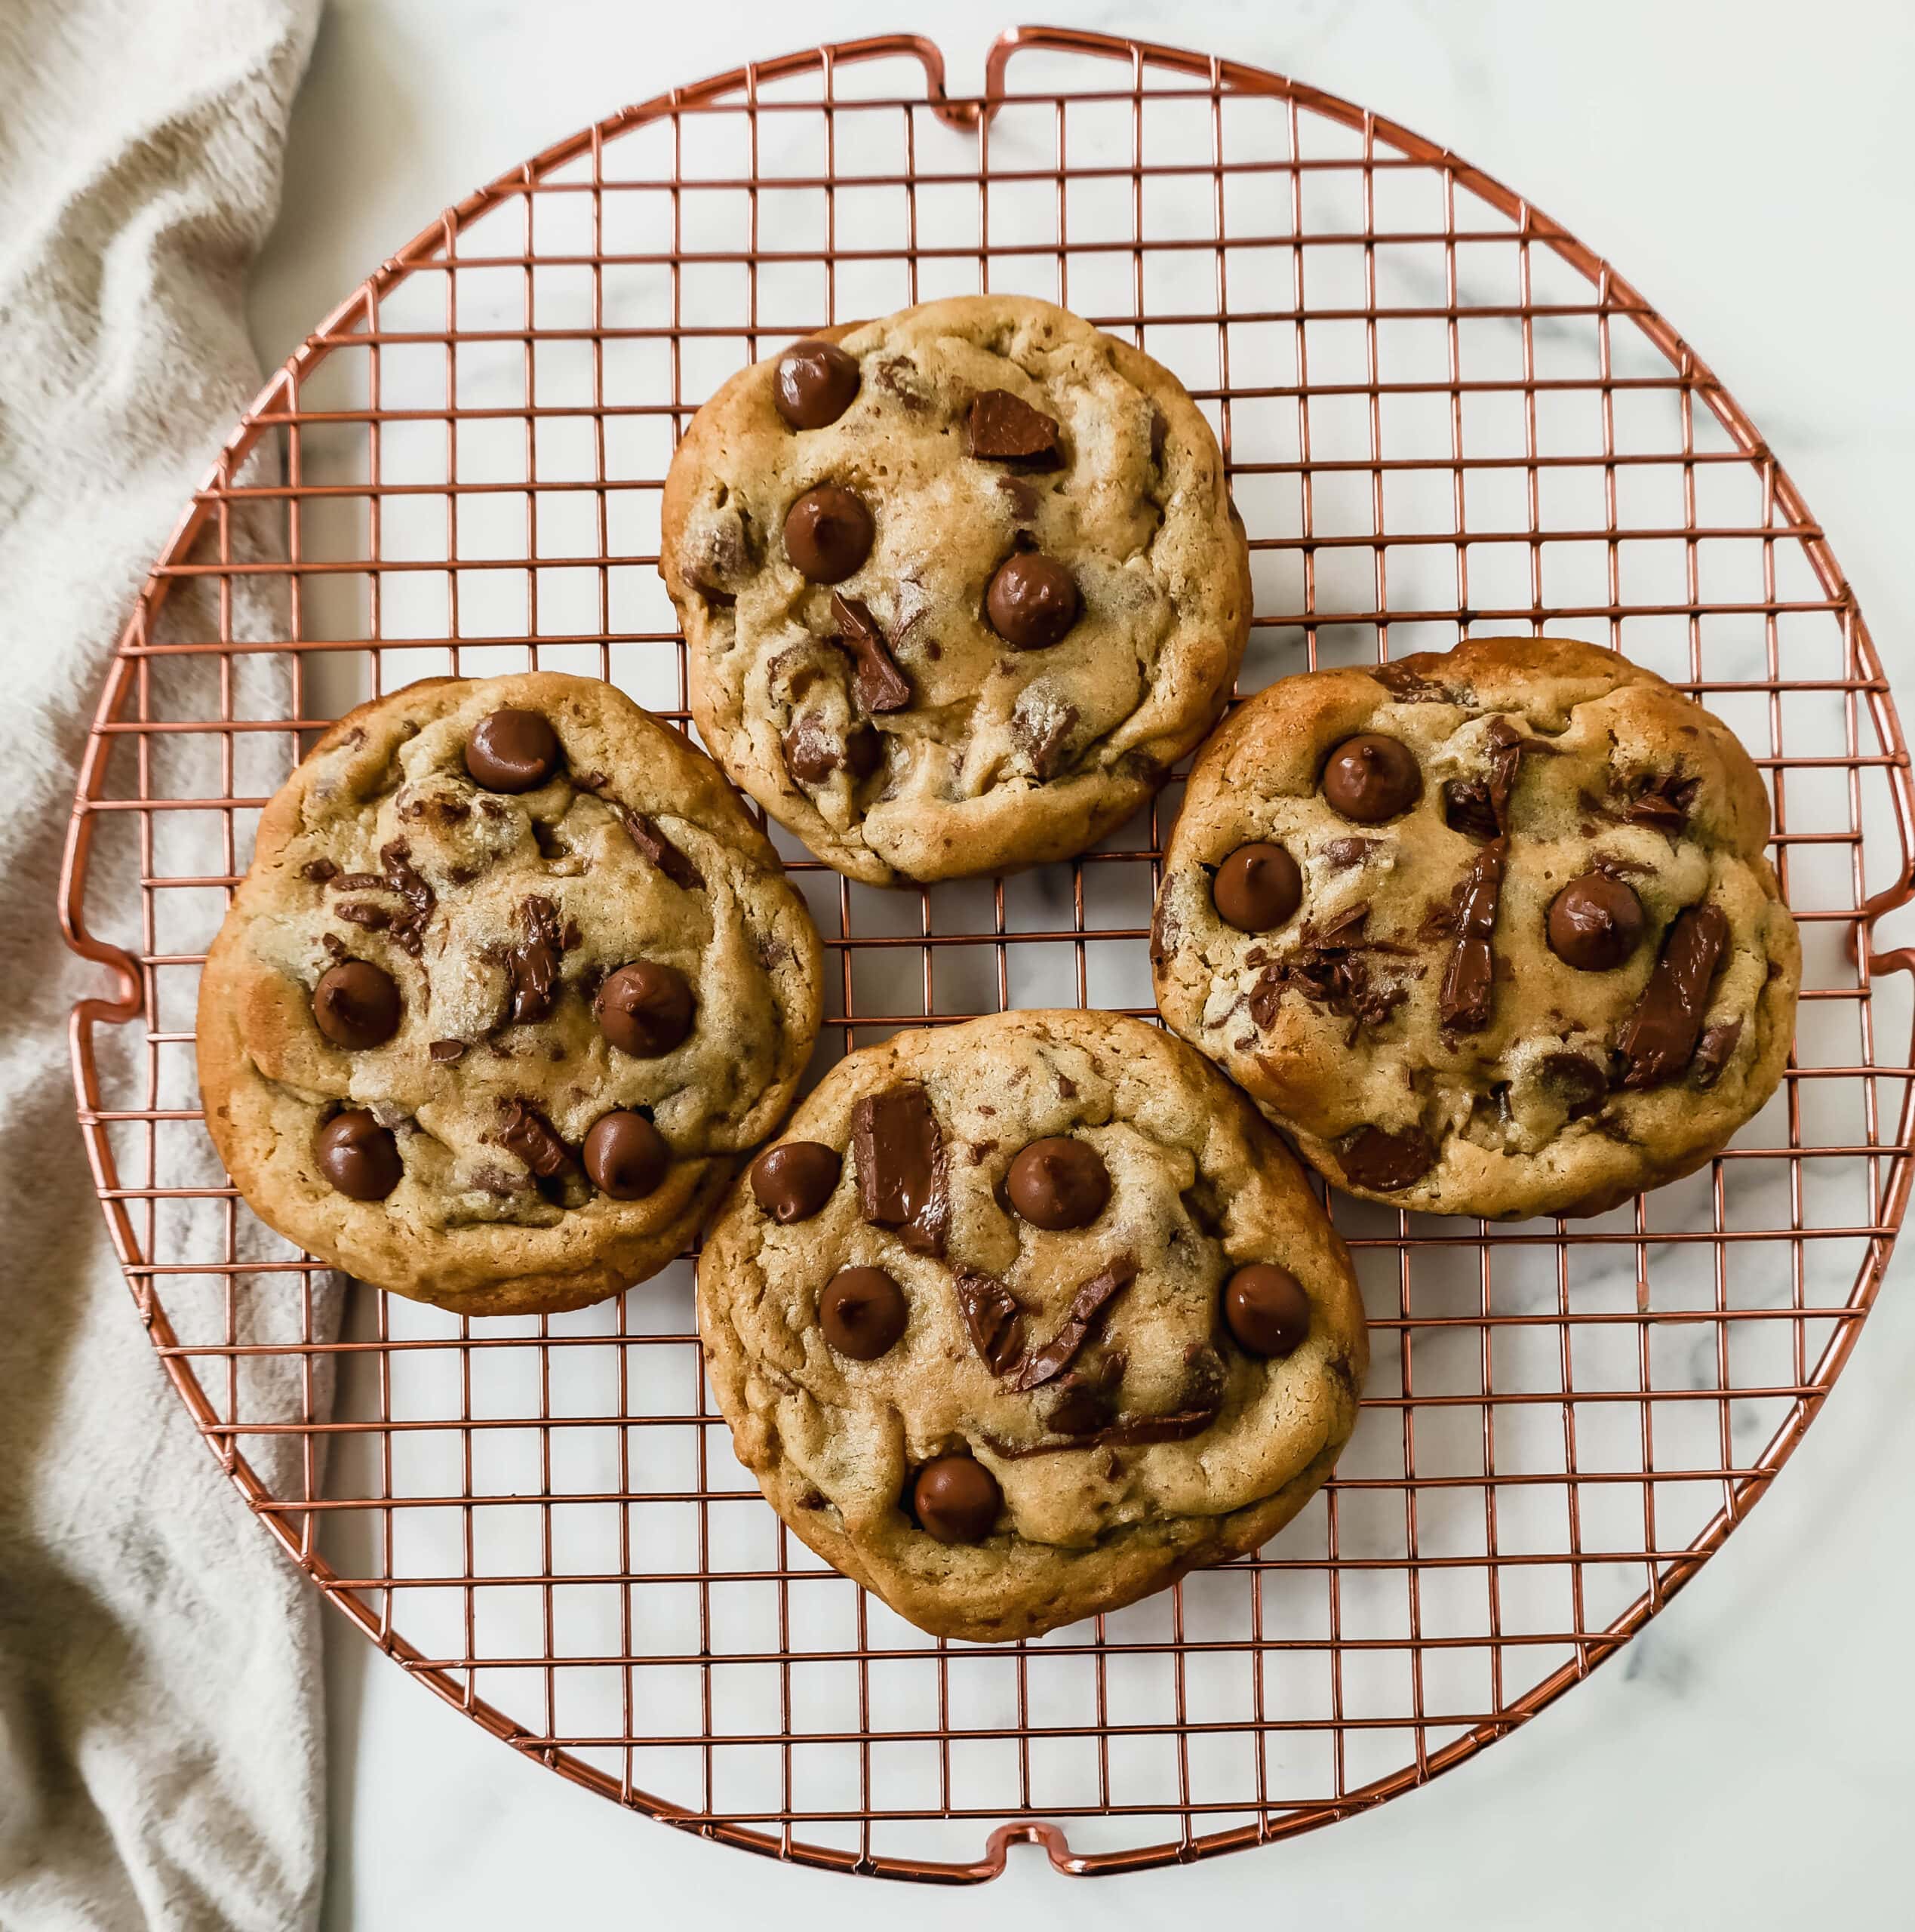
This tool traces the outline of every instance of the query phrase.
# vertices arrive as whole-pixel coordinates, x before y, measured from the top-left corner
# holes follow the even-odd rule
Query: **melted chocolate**
[[[1685,910],[1675,921],[1636,1009],[1622,1030],[1617,1044],[1628,1063],[1621,1084],[1625,1090],[1640,1091],[1665,1083],[1682,1074],[1697,1049],[1708,991],[1729,943],[1729,921],[1719,906],[1707,903]]]
[[[1740,1017],[1706,1028],[1701,1036],[1690,1065],[1690,1075],[1694,1086],[1705,1091],[1715,1086],[1744,1029],[1744,1022]]]
[[[1455,1033],[1479,1031],[1487,1023],[1492,1002],[1494,977],[1492,939],[1508,850],[1508,838],[1498,836],[1483,847],[1465,876],[1458,903],[1456,943],[1442,983],[1440,1011],[1443,1028]]]
[[[1339,1151],[1338,1159],[1346,1180],[1354,1186],[1381,1192],[1392,1192],[1413,1184],[1435,1164],[1438,1151],[1430,1137],[1419,1125],[1393,1133],[1371,1125],[1360,1129]]]
[[[1005,1376],[1016,1366],[1022,1354],[1023,1319],[1020,1306],[1007,1285],[994,1276],[975,1271],[960,1270],[954,1278],[954,1292],[974,1349],[994,1375]]]
[[[868,713],[887,713],[905,709],[911,702],[911,687],[893,659],[884,633],[866,603],[859,598],[847,598],[834,590],[831,601],[831,616],[839,628],[834,641],[850,654],[854,660],[853,690],[859,705]]]
[[[500,1124],[495,1138],[540,1180],[554,1180],[564,1177],[576,1167],[575,1158],[546,1118],[522,1100],[499,1100]]]
[[[867,1223],[894,1229],[905,1246],[916,1251],[940,1254],[944,1251],[949,1210],[945,1157],[939,1128],[923,1086],[908,1083],[858,1100],[852,1112],[852,1136],[862,1214]]]
[[[970,455],[981,460],[1017,462],[1030,469],[1047,470],[1059,468],[1062,462],[1057,421],[1007,390],[993,389],[975,397],[968,414],[967,428]]]
[[[1114,1298],[1135,1279],[1138,1269],[1134,1259],[1127,1254],[1119,1257],[1078,1288],[1056,1332],[1048,1343],[1025,1354],[1010,1378],[1009,1386],[1016,1392],[1027,1392],[1056,1379],[1071,1364]]]
[[[549,899],[534,895],[521,902],[518,915],[526,937],[509,948],[504,960],[508,984],[508,1021],[511,1023],[533,1023],[547,1018],[552,1010],[559,990],[563,945],[556,908]]]
[[[610,795],[608,780],[603,774],[595,772],[581,775],[576,781],[582,788],[594,792],[617,817],[637,850],[672,882],[685,889],[703,889],[705,881],[693,861],[664,834],[652,818],[626,807]]]

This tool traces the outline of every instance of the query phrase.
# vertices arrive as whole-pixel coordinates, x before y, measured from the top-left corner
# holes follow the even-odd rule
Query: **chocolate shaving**
[[[410,865],[410,848],[405,841],[395,840],[383,847],[380,854],[388,888],[403,901],[406,909],[392,921],[394,940],[407,955],[417,958],[423,951],[425,934],[435,909],[436,897],[432,888]]]
[[[956,1273],[953,1286],[974,1349],[994,1375],[1003,1377],[1016,1366],[1022,1352],[1023,1325],[1021,1306],[1005,1284],[993,1275],[964,1269]]]
[[[595,771],[579,775],[576,781],[581,788],[593,792],[617,817],[636,849],[672,882],[685,889],[703,889],[706,881],[693,860],[666,836],[652,819],[622,804],[610,794],[610,780],[604,774]]]
[[[1413,658],[1369,667],[1369,674],[1400,702],[1459,702],[1460,694],[1416,668],[1416,660]]]
[[[508,1023],[530,1023],[543,1020],[550,1015],[559,992],[562,943],[556,908],[550,900],[534,895],[522,901],[518,913],[526,937],[508,949],[504,961],[508,983]]]
[[[847,598],[835,590],[831,595],[831,614],[840,629],[834,641],[852,655],[855,663],[853,690],[859,704],[866,713],[886,713],[904,709],[911,701],[911,687],[893,658],[882,631],[867,605],[862,599]]]
[[[970,455],[977,460],[1019,463],[1031,469],[1050,470],[1062,466],[1057,421],[1001,388],[983,392],[973,400],[967,420]]]
[[[1049,781],[1065,762],[1062,755],[1065,743],[1080,715],[1076,706],[1067,703],[1041,708],[1044,721],[1040,724],[1032,709],[1021,706],[1013,711],[1010,729],[1014,740],[1030,758],[1034,775],[1041,781]]]
[[[385,875],[379,872],[357,872],[336,875],[333,888],[336,892],[351,892],[385,889],[387,883]]]
[[[456,1038],[444,1038],[432,1041],[428,1051],[432,1060],[441,1064],[452,1064],[462,1058],[466,1050],[466,1043]]]
[[[1674,773],[1649,775],[1637,781],[1626,800],[1615,809],[1615,815],[1628,823],[1646,826],[1664,833],[1672,842],[1684,832],[1700,782],[1698,777],[1683,778]]]
[[[300,876],[309,882],[321,885],[337,877],[340,868],[330,859],[321,857],[306,862],[300,869]]]
[[[1071,1365],[1114,1297],[1136,1278],[1138,1267],[1133,1257],[1122,1255],[1078,1288],[1056,1334],[1047,1343],[1025,1354],[1009,1382],[1013,1391],[1026,1392],[1055,1379]]]
[[[522,1100],[501,1100],[498,1103],[501,1118],[496,1139],[540,1180],[555,1180],[566,1176],[576,1165],[573,1155],[548,1120]]]
[[[871,1224],[893,1228],[906,1247],[919,1253],[943,1254],[949,1212],[945,1154],[938,1124],[924,1087],[910,1083],[859,1099],[852,1109],[852,1137],[862,1217]]]
[[[1462,881],[1456,915],[1457,938],[1440,989],[1440,1008],[1443,1027],[1453,1033],[1480,1031],[1489,1018],[1493,989],[1494,958],[1492,943],[1508,850],[1507,837],[1498,837],[1486,844],[1478,854]]]
[[[1605,1069],[1581,1054],[1568,1051],[1556,1051],[1542,1056],[1538,1064],[1540,1078],[1566,1101],[1568,1120],[1583,1118],[1600,1106],[1607,1093],[1609,1078]]]
[[[1621,1084],[1625,1090],[1640,1091],[1664,1083],[1680,1075],[1696,1051],[1708,992],[1729,943],[1729,921],[1719,906],[1707,903],[1685,910],[1675,921],[1635,1011],[1625,1026],[1617,1044],[1628,1063]]]
[[[321,943],[331,958],[336,961],[343,960],[349,956],[347,947],[337,935],[329,932],[321,935]]]
[[[334,916],[367,931],[386,931],[392,924],[392,914],[388,909],[364,900],[339,903],[334,907]]]
[[[1382,847],[1384,841],[1358,836],[1346,836],[1331,840],[1323,848],[1321,855],[1328,869],[1335,872],[1351,869],[1361,864],[1370,852]]]
[[[1693,1085],[1705,1091],[1716,1085],[1727,1061],[1736,1048],[1744,1028],[1744,1021],[1739,1018],[1708,1027],[1701,1035],[1689,1066]]]
[[[1380,1026],[1407,995],[1406,988],[1378,984],[1372,977],[1372,955],[1402,950],[1394,946],[1363,939],[1370,906],[1366,900],[1346,908],[1321,927],[1306,924],[1295,950],[1265,968],[1250,995],[1249,1009],[1253,1023],[1265,1032],[1274,1024],[1284,990],[1293,989],[1305,998],[1351,1022],[1348,1040],[1353,1044],[1361,1026]]]

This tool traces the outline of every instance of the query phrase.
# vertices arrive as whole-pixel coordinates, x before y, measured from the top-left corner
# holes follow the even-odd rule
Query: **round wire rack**
[[[952,1881],[988,1878],[1023,1841],[1074,1874],[1140,1866],[1257,1844],[1372,1807],[1471,1755],[1590,1673],[1691,1577],[1761,1495],[1827,1395],[1879,1284],[1910,1183],[1910,950],[1873,950],[1876,921],[1912,896],[1908,758],[1880,663],[1824,537],[1757,432],[1704,365],[1624,279],[1520,197],[1402,127],[1271,72],[1077,31],[1020,29],[991,48],[982,97],[948,97],[938,48],[895,35],[762,62],[628,109],[549,150],[448,211],[356,291],[264,388],[156,565],[120,645],[81,772],[61,906],[70,942],[115,979],[72,1022],[81,1124],[110,1229],[156,1351],[214,1452],[292,1560],[399,1666],[512,1746],[628,1806],[727,1843],[838,1869]],[[1253,545],[1257,614],[1240,690],[1296,671],[1544,627],[1615,647],[1695,693],[1741,732],[1772,789],[1775,860],[1806,941],[1799,1041],[1778,1096],[1705,1171],[1593,1221],[1484,1226],[1330,1199],[1363,1278],[1376,1357],[1357,1432],[1325,1492],[1268,1548],[1119,1613],[1013,1647],[936,1642],[823,1566],[787,1534],[736,1461],[702,1377],[687,1260],[619,1299],[573,1315],[472,1322],[338,1281],[251,1218],[215,1164],[197,1111],[191,1027],[198,965],[249,851],[257,812],[331,716],[418,676],[547,666],[602,675],[688,729],[681,642],[655,569],[659,493],[676,433],[724,375],[817,325],[981,288],[1047,296],[1136,340],[1177,371],[1216,426]],[[856,887],[782,844],[834,962],[823,1060],[896,1028],[1019,1005],[1087,1004],[1150,1014],[1146,932],[1175,785],[1154,809],[1072,866],[908,893]]]

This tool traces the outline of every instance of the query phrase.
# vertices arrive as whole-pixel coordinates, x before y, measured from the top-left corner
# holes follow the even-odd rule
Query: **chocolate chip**
[[[904,1293],[890,1275],[876,1267],[856,1266],[841,1269],[827,1283],[819,1299],[819,1325],[828,1346],[838,1354],[861,1362],[875,1360],[887,1352],[902,1336],[907,1324],[908,1310]]]
[[[1248,933],[1267,933],[1289,921],[1302,902],[1302,876],[1295,860],[1281,844],[1258,841],[1238,847],[1219,866],[1211,888],[1213,903],[1219,916],[1237,930]]]
[[[814,488],[792,503],[783,525],[785,551],[793,565],[811,582],[838,584],[860,569],[869,555],[875,534],[871,512],[860,497],[841,485],[826,484]]]
[[[1290,1272],[1274,1263],[1253,1263],[1237,1269],[1225,1284],[1222,1297],[1224,1322],[1234,1339],[1248,1353],[1264,1358],[1287,1357],[1301,1346],[1308,1335],[1310,1321],[1310,1303],[1299,1282]]]
[[[402,1014],[402,999],[396,983],[383,970],[367,961],[349,959],[328,968],[316,983],[311,998],[314,1020],[321,1034],[334,1044],[349,1051],[362,1051],[382,1045],[397,1032]]]
[[[821,1210],[837,1187],[841,1172],[841,1157],[834,1148],[816,1142],[792,1141],[776,1145],[758,1157],[749,1171],[752,1192],[761,1210],[782,1226],[810,1219]]]
[[[1546,930],[1550,949],[1565,963],[1582,972],[1603,972],[1620,965],[1635,951],[1644,931],[1645,915],[1639,897],[1627,883],[1600,869],[1574,878],[1555,897],[1547,914]]]
[[[1428,1135],[1418,1125],[1392,1133],[1371,1125],[1360,1129],[1339,1152],[1339,1166],[1351,1186],[1380,1192],[1392,1192],[1413,1184],[1437,1163],[1437,1149]]]
[[[543,783],[557,771],[561,756],[561,746],[549,721],[539,712],[504,706],[482,719],[470,735],[463,755],[466,771],[474,783],[489,791],[509,794],[524,793]]]
[[[859,1099],[852,1109],[852,1134],[862,1214],[867,1223],[893,1229],[906,1246],[920,1252],[943,1253],[949,1208],[944,1150],[939,1128],[924,1087],[910,1083]]]
[[[847,598],[834,590],[831,601],[831,614],[839,629],[833,641],[852,654],[855,664],[853,688],[859,705],[868,713],[886,713],[904,709],[911,701],[911,687],[895,662],[884,635],[868,607],[862,599]]]
[[[994,1375],[1003,1376],[1015,1367],[1022,1353],[1023,1324],[1021,1306],[1006,1284],[994,1276],[975,1270],[960,1270],[954,1277],[954,1290],[973,1349]]]
[[[835,343],[808,337],[792,344],[778,359],[773,376],[773,403],[779,414],[794,430],[825,427],[841,417],[856,396],[861,383],[856,359]]]
[[[1697,1048],[1708,990],[1728,946],[1729,922],[1720,907],[1711,903],[1689,908],[1675,921],[1637,1008],[1622,1030],[1617,1044],[1628,1063],[1621,1084],[1625,1089],[1639,1091],[1664,1083],[1683,1072]]]
[[[606,978],[594,1004],[595,1017],[606,1039],[616,1049],[637,1058],[656,1058],[674,1050],[692,1030],[694,997],[683,974],[668,964],[642,959],[623,965]]]
[[[967,426],[970,455],[982,460],[1018,462],[1037,469],[1054,469],[1062,464],[1058,422],[1010,392],[1000,389],[983,392],[973,399],[968,414]]]
[[[431,1059],[436,1063],[447,1065],[455,1063],[461,1059],[467,1049],[467,1043],[460,1039],[447,1038],[434,1041],[429,1044],[429,1051]]]
[[[1321,789],[1326,802],[1341,815],[1358,823],[1377,823],[1397,816],[1416,802],[1422,792],[1422,775],[1415,757],[1400,740],[1379,734],[1366,732],[1345,740],[1333,751],[1323,771]]]
[[[920,1527],[936,1540],[948,1545],[979,1543],[990,1535],[1002,1506],[1001,1490],[993,1475],[972,1457],[948,1454],[935,1459],[920,1469],[912,1487],[911,1507]]]
[[[662,1182],[670,1165],[670,1148],[655,1126],[641,1113],[619,1109],[601,1116],[588,1132],[582,1148],[583,1164],[592,1184],[610,1199],[637,1200],[651,1195]]]
[[[1479,1031],[1489,1020],[1493,989],[1494,962],[1492,943],[1508,850],[1507,839],[1498,836],[1483,847],[1463,880],[1456,910],[1456,940],[1440,989],[1440,1009],[1443,1026],[1451,1032]]]
[[[1109,1174],[1102,1158],[1088,1143],[1067,1137],[1050,1137],[1028,1144],[1011,1162],[1006,1180],[1006,1193],[1022,1219],[1043,1229],[1057,1231],[1085,1227],[1097,1218],[1108,1201],[1111,1189]]]
[[[1382,848],[1387,841],[1357,836],[1345,836],[1328,841],[1322,848],[1320,856],[1327,869],[1335,872],[1353,869],[1363,863],[1370,853]]]
[[[319,1168],[334,1189],[352,1199],[364,1202],[382,1201],[392,1193],[403,1177],[403,1165],[393,1133],[378,1124],[371,1112],[363,1109],[348,1109],[335,1115],[318,1130],[314,1144],[314,1155]]]
[[[1028,1392],[1056,1378],[1071,1365],[1093,1332],[1100,1325],[1111,1301],[1136,1278],[1138,1269],[1133,1257],[1121,1256],[1078,1287],[1056,1332],[1050,1341],[1023,1356],[1008,1385],[1015,1392]]]
[[[1058,643],[1074,625],[1080,612],[1080,599],[1073,578],[1063,565],[1038,551],[1014,552],[999,568],[991,581],[986,595],[986,613],[991,628],[1016,650],[1045,649]]]

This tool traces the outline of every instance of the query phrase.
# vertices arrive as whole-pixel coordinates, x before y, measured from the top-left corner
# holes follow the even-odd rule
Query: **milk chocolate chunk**
[[[582,1155],[588,1177],[600,1192],[613,1200],[636,1200],[650,1195],[663,1180],[670,1164],[670,1147],[651,1121],[635,1111],[616,1110],[601,1116],[586,1134]]]
[[[1457,910],[1457,937],[1440,989],[1440,1014],[1443,1028],[1455,1033],[1480,1031],[1489,1020],[1493,990],[1494,963],[1492,943],[1508,849],[1507,839],[1499,837],[1483,846],[1465,878]]]
[[[1640,1091],[1665,1083],[1682,1074],[1696,1051],[1710,987],[1729,946],[1729,921],[1719,906],[1707,903],[1685,910],[1675,921],[1637,1008],[1623,1029],[1617,1044],[1628,1064],[1621,1085],[1626,1090]]]
[[[315,1159],[321,1173],[334,1190],[357,1201],[371,1202],[384,1199],[393,1192],[403,1175],[403,1165],[393,1134],[364,1109],[347,1109],[336,1115],[318,1130],[314,1142]]]
[[[1599,869],[1571,881],[1553,900],[1547,915],[1546,930],[1550,948],[1563,961],[1580,971],[1609,971],[1625,961],[1636,949],[1644,930],[1645,917],[1640,899],[1626,881]]]
[[[1400,703],[1457,703],[1461,695],[1440,682],[1425,675],[1406,660],[1371,666],[1369,673],[1376,681],[1383,685]]]
[[[398,1030],[402,1014],[402,1000],[397,983],[383,970],[367,961],[347,958],[329,968],[316,983],[312,998],[312,1015],[320,1032],[334,1044],[354,1052],[375,1048],[391,1039]]]
[[[524,937],[507,949],[505,962],[508,983],[508,1019],[512,1023],[532,1023],[548,1018],[555,1003],[559,988],[563,943],[556,908],[550,899],[531,895],[517,909]]]
[[[862,1214],[867,1223],[893,1229],[906,1246],[918,1252],[942,1254],[949,1213],[945,1159],[940,1131],[924,1088],[913,1082],[860,1098],[852,1109],[852,1134]]]
[[[810,785],[822,784],[844,764],[838,746],[823,719],[816,712],[800,713],[780,741],[788,768],[801,783]]]
[[[1219,917],[1240,931],[1257,934],[1273,931],[1293,918],[1302,900],[1302,875],[1296,861],[1281,844],[1257,841],[1239,847],[1221,863],[1213,883],[1213,900]]]
[[[1022,1218],[1045,1230],[1059,1231],[1087,1227],[1102,1211],[1111,1192],[1109,1174],[1102,1156],[1086,1142],[1068,1137],[1049,1137],[1028,1144],[1012,1161],[1006,1179],[1006,1194]]]
[[[774,370],[773,403],[780,416],[794,430],[825,427],[841,417],[858,395],[861,376],[857,360],[835,343],[808,337],[794,343],[780,356]]]
[[[501,1100],[498,1103],[500,1119],[496,1137],[499,1143],[519,1158],[537,1179],[546,1180],[560,1178],[574,1168],[573,1156],[546,1118],[522,1100]]]
[[[1014,1295],[1000,1278],[978,1271],[960,1270],[954,1278],[954,1290],[974,1350],[994,1375],[1006,1375],[1018,1364],[1022,1352],[1024,1329],[1022,1309]]]
[[[1715,1086],[1744,1029],[1744,1021],[1739,1018],[1708,1027],[1701,1035],[1690,1065],[1690,1078],[1695,1088],[1705,1091]]]
[[[1339,1165],[1351,1185],[1381,1192],[1394,1192],[1415,1183],[1436,1164],[1438,1151],[1428,1134],[1419,1125],[1394,1132],[1367,1125],[1353,1135],[1339,1151]]]
[[[822,1208],[837,1187],[841,1172],[841,1158],[835,1149],[816,1142],[792,1141],[776,1145],[758,1157],[750,1171],[750,1186],[761,1210],[782,1226],[810,1219]]]
[[[819,1300],[819,1324],[828,1346],[838,1354],[861,1362],[875,1360],[887,1352],[902,1336],[908,1321],[908,1306],[902,1290],[891,1275],[877,1267],[856,1266],[841,1269],[826,1284]]]
[[[487,791],[507,794],[521,794],[544,783],[557,771],[562,754],[556,734],[547,718],[538,712],[507,706],[490,713],[474,728],[463,753],[466,771],[474,783]]]
[[[1137,1265],[1133,1257],[1121,1255],[1079,1287],[1052,1340],[1025,1355],[1010,1378],[1009,1387],[1019,1392],[1030,1391],[1056,1379],[1069,1367],[1104,1317],[1111,1302],[1136,1278]]]
[[[875,523],[869,508],[852,491],[834,483],[819,485],[797,499],[788,509],[783,526],[785,547],[792,563],[808,580],[834,585],[854,574],[868,558],[875,538]]]
[[[1378,823],[1397,816],[1416,803],[1422,793],[1422,775],[1414,755],[1399,740],[1377,733],[1364,733],[1346,740],[1333,751],[1324,768],[1321,788],[1326,802],[1342,816],[1360,823]]]
[[[1309,1332],[1310,1308],[1307,1296],[1293,1273],[1275,1263],[1253,1263],[1237,1269],[1225,1284],[1222,1301],[1225,1324],[1234,1339],[1248,1353],[1264,1358],[1286,1358],[1301,1346]]]
[[[946,1544],[970,1544],[982,1541],[990,1535],[1002,1506],[1002,1493],[995,1478],[973,1457],[963,1455],[945,1455],[926,1463],[919,1471],[912,1485],[911,1508],[921,1527],[938,1540]]]
[[[1022,651],[1044,649],[1059,643],[1075,623],[1080,613],[1080,598],[1073,577],[1062,565],[1038,551],[1014,552],[999,568],[991,581],[986,595],[986,614],[992,629],[1015,649]]]
[[[835,641],[854,659],[853,691],[860,707],[868,714],[888,713],[905,709],[911,701],[911,687],[893,657],[884,633],[866,603],[858,598],[847,598],[835,591],[831,599],[831,616],[839,627]]]
[[[968,414],[967,429],[970,455],[982,460],[1018,462],[1033,469],[1055,469],[1062,463],[1057,421],[1011,392],[1001,389],[982,392],[973,399]]]
[[[1674,773],[1649,775],[1637,780],[1616,814],[1626,822],[1645,826],[1662,832],[1673,841],[1685,831],[1700,784],[1699,777],[1684,778]]]
[[[692,1029],[694,996],[683,974],[663,962],[641,960],[622,966],[606,979],[594,1004],[595,1017],[604,1037],[615,1049],[638,1058],[660,1057],[680,1044]]]

